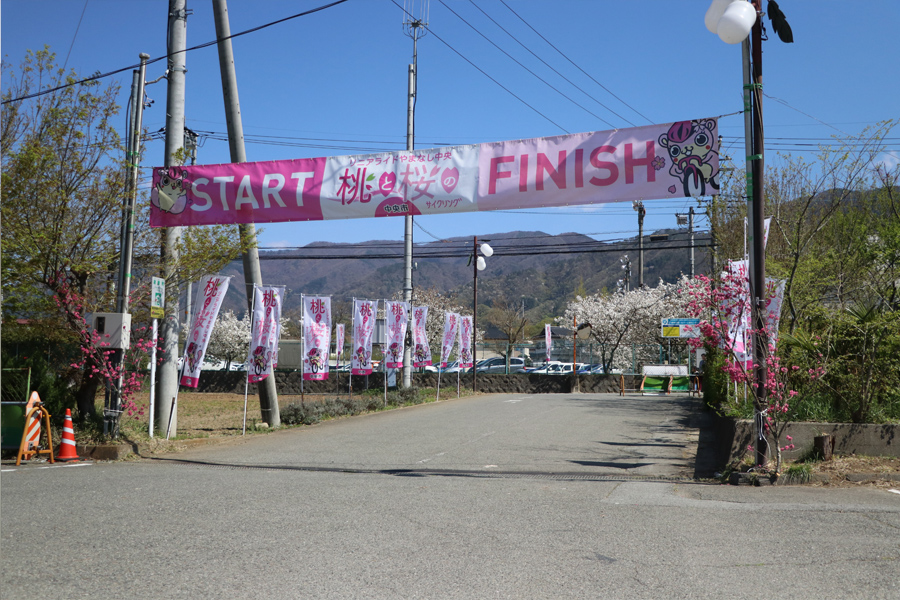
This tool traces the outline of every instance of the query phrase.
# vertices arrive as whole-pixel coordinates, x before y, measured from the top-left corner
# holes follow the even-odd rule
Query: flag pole
[[[248,357],[246,361],[245,394],[244,411],[243,420],[242,435],[245,435],[246,431],[246,425],[248,405],[249,380],[252,355],[252,345],[253,317],[255,314],[255,306],[256,290],[257,284],[253,283],[253,297],[251,303],[251,312],[250,316],[251,320],[251,334],[250,347],[248,350]]]

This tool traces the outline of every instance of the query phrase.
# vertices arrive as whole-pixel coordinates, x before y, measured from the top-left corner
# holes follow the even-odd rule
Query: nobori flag
[[[387,368],[403,368],[403,357],[408,324],[409,304],[405,302],[385,301],[385,312],[387,323],[388,338],[387,340],[388,344],[386,360],[387,360]]]
[[[473,320],[472,316],[465,316],[460,318],[460,327],[459,331],[460,339],[460,351],[459,349],[460,368],[468,368],[473,366],[473,357],[472,338]]]
[[[451,354],[456,341],[460,317],[457,313],[446,312],[445,317],[444,332],[442,337],[441,358],[441,367],[446,369]]]
[[[372,353],[372,339],[378,306],[378,301],[360,300],[354,300],[351,365],[351,374],[356,375],[368,375],[372,373],[371,357]]]
[[[186,343],[180,385],[197,388],[199,377],[209,339],[230,281],[230,277],[208,275],[201,279],[195,304],[196,311]]]
[[[284,287],[258,286],[254,284],[254,299],[251,332],[250,353],[248,359],[249,382],[254,383],[262,381],[272,372],[277,355],[280,332],[280,324]]]
[[[428,308],[426,305],[412,308],[413,318],[413,366],[417,367],[432,366],[432,358],[428,341],[426,327]]]
[[[304,337],[303,380],[323,380],[328,379],[329,369],[329,354],[331,334],[331,297],[303,296],[303,327]]]

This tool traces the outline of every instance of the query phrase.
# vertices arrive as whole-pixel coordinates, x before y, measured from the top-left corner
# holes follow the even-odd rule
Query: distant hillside
[[[632,287],[637,286],[637,238],[614,243],[603,243],[578,233],[550,235],[537,231],[518,231],[480,236],[479,241],[487,238],[495,253],[487,259],[488,267],[478,275],[479,305],[490,306],[495,298],[505,297],[513,303],[523,302],[531,320],[559,314],[579,288],[589,293],[616,289],[616,282],[623,277],[620,259],[627,254],[633,263]],[[268,284],[287,286],[286,313],[299,309],[301,294],[331,295],[337,303],[354,298],[391,298],[403,285],[403,243],[395,241],[370,241],[357,244],[312,243],[298,250],[260,251],[262,279]],[[413,287],[434,288],[457,299],[459,304],[469,306],[472,300],[473,267],[467,263],[472,250],[472,238],[454,238],[446,241],[417,244],[414,249]],[[644,240],[644,282],[654,286],[658,280],[673,281],[689,270],[688,233],[684,230],[665,230],[652,235],[668,235],[667,241],[651,241],[648,234]],[[238,259],[221,272],[235,277],[224,306],[240,314],[246,309],[242,265]],[[708,271],[708,236],[697,234],[695,240],[695,273]]]

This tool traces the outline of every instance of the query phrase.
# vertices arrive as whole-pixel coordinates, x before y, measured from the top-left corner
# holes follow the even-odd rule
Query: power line
[[[502,53],[528,72],[530,74],[573,104],[612,128],[616,128],[616,126],[586,108],[548,82],[500,47],[488,37],[443,2],[443,0],[438,0],[443,6]]]
[[[146,61],[144,64],[149,65],[182,53],[204,48],[211,46],[223,41],[245,35],[300,17],[309,15],[330,8],[348,1],[349,0],[336,0],[329,4],[321,6],[274,21],[215,40],[178,51]],[[77,85],[86,83],[104,78],[130,70],[140,68],[141,62],[129,66],[105,73],[96,74],[90,77],[12,99],[4,100],[1,104],[7,104],[37,97]]]
[[[578,65],[533,27],[522,17],[511,8],[504,0],[500,0],[503,5],[551,47],[564,58],[567,60],[600,87],[624,105],[652,124],[655,123],[629,104],[620,98],[605,86],[598,81]]]
[[[494,257],[508,257],[550,255],[622,252],[635,252],[640,248],[636,245],[618,245],[604,248],[573,248],[569,249],[543,248],[517,251],[495,252]],[[399,260],[405,257],[401,247],[397,252],[391,253],[352,255],[288,255],[260,253],[259,260]],[[457,252],[425,253],[416,253],[416,260],[447,258],[467,258],[471,252],[467,247]],[[694,242],[693,246],[688,242],[651,247],[645,244],[644,251],[661,250],[675,250],[712,247],[711,243]]]
[[[602,107],[621,119],[630,125],[635,126],[635,124],[623,116],[619,114],[592,96],[577,84],[557,70],[508,31],[480,7],[476,4],[474,0],[469,0],[471,4],[489,19],[493,23],[529,53],[563,79]],[[600,120],[615,128],[615,126],[600,118]]]
[[[432,28],[426,26],[425,29],[448,48],[490,80],[530,109],[561,130],[568,133],[566,129],[557,123],[524,100],[491,76],[464,55],[436,33]],[[397,0],[391,0],[394,5],[406,12],[397,2]]]

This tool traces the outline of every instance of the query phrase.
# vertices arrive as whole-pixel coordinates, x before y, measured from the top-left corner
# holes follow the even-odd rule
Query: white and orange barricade
[[[39,454],[49,454],[50,463],[55,463],[53,452],[52,434],[50,426],[50,416],[40,400],[38,393],[34,391],[26,405],[25,414],[25,424],[22,439],[17,457],[16,466],[20,465],[22,460],[29,460]],[[41,449],[40,440],[43,422],[43,428],[46,432],[47,444],[46,449]]]

